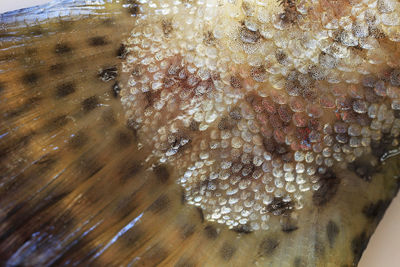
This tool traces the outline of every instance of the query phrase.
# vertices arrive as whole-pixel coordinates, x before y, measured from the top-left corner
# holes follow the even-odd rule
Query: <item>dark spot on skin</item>
[[[316,65],[312,65],[311,67],[310,65],[308,72],[311,78],[317,81],[324,80],[325,78],[325,74],[323,70],[323,69]],[[304,97],[304,92],[303,95]]]
[[[125,1],[128,6],[128,11],[131,16],[136,16],[138,15],[140,11],[140,7],[138,2],[135,0],[127,0]]]
[[[393,86],[400,86],[400,69],[394,69],[390,74],[390,81]]]
[[[186,148],[190,147],[191,138],[186,135],[182,133],[175,133],[177,134],[172,134],[168,136],[165,152],[170,154],[171,155],[175,155],[176,153],[184,151]]]
[[[199,129],[199,122],[197,122],[193,120],[192,120],[189,126],[189,129],[192,131],[198,131]]]
[[[196,265],[189,259],[185,258],[181,258],[174,266],[175,267],[195,267]]]
[[[284,162],[289,163],[287,162],[291,162],[293,158],[293,153],[291,152],[286,153],[282,154],[281,158],[283,161]]]
[[[24,84],[29,86],[36,85],[40,77],[40,75],[39,74],[35,72],[30,72],[32,73],[27,73],[22,76],[22,81]]]
[[[242,234],[249,234],[253,232],[250,228],[249,225],[241,225],[239,226],[232,229],[232,230],[237,233]]]
[[[232,118],[232,119],[237,121],[241,120],[242,117],[241,112],[239,107],[234,107],[229,113],[230,118]]]
[[[385,34],[382,30],[377,28],[374,26],[369,26],[369,35],[377,39],[382,39],[386,38]]]
[[[273,201],[268,206],[267,204],[266,211],[268,212],[278,216],[279,215],[287,214],[291,213],[293,208],[293,204],[291,201],[287,202],[283,201],[282,198],[276,197],[274,197]]]
[[[81,132],[78,132],[72,136],[69,140],[68,142],[69,146],[73,149],[78,149],[83,147],[89,140],[89,138],[85,133]]]
[[[126,46],[124,44],[120,44],[120,46],[117,51],[116,53],[117,57],[117,58],[121,59],[125,59],[127,54],[128,54],[128,52]]]
[[[136,178],[136,175],[142,170],[142,166],[139,160],[130,160],[122,163],[120,167],[118,173],[122,182],[125,182],[126,180]]]
[[[254,110],[258,113],[261,113],[263,111],[264,107],[260,107],[261,104],[262,106],[262,98],[253,93],[252,93],[245,95],[245,100],[251,105],[252,105]]]
[[[54,74],[61,74],[63,73],[65,69],[65,65],[61,63],[57,63],[57,64],[50,66],[50,72]]]
[[[34,25],[36,26],[31,26],[29,30],[31,35],[36,36],[42,35],[44,32],[42,28],[38,25]]]
[[[128,247],[131,248],[136,247],[136,244],[145,236],[145,232],[140,228],[136,225],[136,226],[132,228],[123,235],[121,237],[122,242]]]
[[[235,122],[231,119],[226,117],[223,117],[218,124],[218,129],[223,130],[230,130],[235,126]]]
[[[293,80],[287,80],[285,83],[285,89],[290,96],[297,96],[301,95],[302,91],[304,90],[297,79]]]
[[[250,73],[251,77],[256,81],[259,82],[264,82],[267,76],[266,75],[266,71],[264,66],[259,66],[257,67],[252,67]]]
[[[296,77],[299,82],[299,84],[303,87],[307,88],[308,87],[313,87],[315,85],[315,81],[313,79],[310,75],[310,73],[305,74],[298,72],[292,71],[296,73]]]
[[[144,95],[146,99],[147,102],[145,107],[146,109],[153,106],[155,101],[158,97],[159,95],[158,91],[154,92],[155,91],[148,91],[144,93]]]
[[[220,254],[223,260],[228,261],[231,259],[236,251],[236,248],[234,246],[227,242],[225,242],[222,246],[220,250]]]
[[[280,63],[282,65],[286,65],[287,63],[287,55],[281,50],[277,50],[275,53],[275,58],[277,59],[278,63]]]
[[[92,151],[89,150],[79,157],[76,162],[76,166],[79,171],[80,172],[78,173],[83,175],[82,180],[85,180],[91,177],[100,171],[104,166],[99,160],[96,155],[94,155]]]
[[[13,54],[10,53],[0,56],[0,61],[11,61],[15,60],[17,56],[15,55],[17,54]],[[2,36],[0,33],[0,37]]]
[[[386,153],[393,148],[392,144],[394,139],[389,132],[389,134],[384,133],[382,137],[379,141],[375,140],[371,140],[371,153],[379,159]]]
[[[76,87],[74,83],[70,82],[66,82],[66,83],[61,84],[57,86],[56,91],[56,97],[58,98],[62,98],[67,96],[75,92],[76,91]]]
[[[157,178],[161,183],[165,183],[169,180],[170,176],[170,174],[166,166],[162,165],[158,165],[154,167],[153,166],[153,171]]]
[[[167,71],[167,76],[175,80],[183,80],[187,78],[186,73],[184,69],[182,69],[182,66],[178,63],[172,63],[169,67]],[[193,82],[195,82],[195,79],[193,79]]]
[[[336,194],[339,187],[340,181],[340,180],[332,170],[327,170],[325,174],[320,175],[320,179],[319,180],[320,186],[318,190],[314,191],[312,198],[314,205],[318,206],[322,206],[328,203]]]
[[[356,51],[362,51],[365,49],[363,48],[362,48],[359,44],[355,46],[351,46],[350,48],[355,50]]]
[[[121,90],[121,88],[118,82],[115,82],[112,87],[112,93],[115,99],[116,98],[118,97]]]
[[[203,211],[200,207],[196,207],[196,210],[199,216],[201,222],[203,223],[205,220]]]
[[[115,18],[107,18],[101,21],[102,26],[103,25],[107,27],[111,27],[115,26]]]
[[[294,220],[289,216],[283,216],[281,220],[281,228],[282,232],[287,233],[291,233],[299,229],[299,228]]]
[[[293,112],[291,110],[287,105],[280,105],[278,109],[278,112],[279,116],[284,123],[289,123],[292,119]]]
[[[18,203],[5,214],[5,220],[11,219],[13,215],[14,215],[20,210],[27,205],[26,202],[22,202]]]
[[[36,166],[38,166],[38,168],[36,171],[37,174],[41,174],[51,169],[56,162],[57,162],[57,158],[53,155],[47,155],[43,157],[33,164]]]
[[[354,266],[356,266],[360,259],[363,253],[366,248],[369,241],[369,237],[367,235],[365,231],[362,232],[362,233],[358,235],[352,240],[351,245],[352,252],[354,256],[354,260],[353,262]]]
[[[263,141],[263,145],[266,151],[278,157],[283,157],[281,156],[288,154],[286,153],[290,153],[290,149],[289,149],[288,145],[284,144],[278,144],[274,138],[264,138]],[[271,115],[270,119],[272,117]],[[298,138],[301,139],[303,138]]]
[[[143,73],[143,71],[142,67],[138,66],[135,66],[131,73],[135,78],[140,78]]]
[[[286,233],[290,233],[296,230],[298,230],[298,227],[297,226],[288,224],[284,224],[283,226],[282,224],[282,231]]]
[[[180,202],[182,205],[186,203],[187,202],[186,198],[185,191],[182,189],[180,193]]]
[[[257,31],[253,31],[245,27],[241,27],[239,35],[242,42],[248,44],[254,44],[258,42],[260,40],[261,36],[261,35],[257,29]]]
[[[336,140],[340,143],[345,144],[347,143],[349,139],[349,135],[347,133],[345,134],[337,134],[335,137]]]
[[[246,177],[249,178],[253,172],[255,167],[253,164],[246,164],[246,166],[245,164],[241,170],[242,179],[246,179]]]
[[[128,147],[133,143],[134,139],[134,137],[131,132],[130,132],[126,130],[121,130],[117,131],[114,138],[115,142],[116,145],[118,149],[124,149]]]
[[[260,243],[259,248],[259,255],[265,257],[271,256],[279,245],[279,242],[274,238],[266,238]]]
[[[89,45],[94,47],[107,45],[109,43],[106,38],[105,36],[94,36],[96,37],[92,37],[88,39],[88,43]]]
[[[351,99],[347,97],[338,97],[336,100],[336,105],[342,110],[348,110],[352,109],[353,104]]]
[[[366,218],[370,219],[368,220],[373,220],[377,222],[379,222],[382,218],[384,214],[390,203],[390,200],[379,200],[375,203],[370,203],[364,206],[362,212]]]
[[[365,100],[371,103],[379,103],[383,102],[384,98],[383,96],[380,96],[376,94],[373,88],[367,87],[365,88],[364,89],[364,94]],[[378,82],[379,88],[378,85],[376,90],[382,91],[387,89],[383,85],[382,87],[380,82],[379,84]],[[353,104],[354,106],[354,103]]]
[[[356,175],[365,181],[371,181],[373,175],[377,172],[379,168],[377,166],[373,166],[369,160],[365,158],[361,157],[348,164],[348,169],[356,173]]]
[[[332,34],[333,35],[332,37],[333,41],[337,43],[341,43],[341,37],[345,31],[342,29],[337,29],[339,30],[335,30]]]
[[[164,88],[170,88],[174,86],[177,82],[174,78],[172,78],[166,77],[166,79],[165,77],[163,81],[164,85]]]
[[[400,118],[400,110],[393,110],[394,114],[394,117],[398,119]]]
[[[15,151],[22,149],[28,145],[32,139],[32,138],[34,135],[33,131],[32,133],[28,134],[28,135],[17,138],[11,139],[9,142],[5,143],[0,143],[0,159],[7,157],[10,152]]]
[[[82,102],[82,108],[84,112],[89,112],[98,107],[99,103],[97,96],[92,96],[86,99]]]
[[[271,114],[269,118],[269,123],[272,127],[276,129],[280,129],[283,127],[283,123],[278,115],[274,114]],[[278,145],[276,140],[273,138],[265,138],[264,141],[264,147],[270,150],[267,150],[267,151],[272,153],[275,149],[277,145]],[[301,139],[300,137],[299,139]]]
[[[44,127],[44,130],[48,132],[51,132],[56,130],[64,126],[68,123],[69,120],[66,115],[61,115],[57,117],[52,119],[48,122],[46,124]]]
[[[261,98],[253,93],[247,95],[246,94],[245,99],[249,104],[253,105],[258,104],[260,103],[262,98]]]
[[[152,212],[156,213],[160,213],[167,210],[169,206],[171,201],[170,200],[167,195],[162,195],[150,205],[149,210]]]
[[[36,56],[37,54],[37,49],[35,48],[27,48],[25,51],[26,56]]]
[[[354,116],[354,122],[360,125],[361,126],[367,126],[371,124],[372,119],[367,116],[369,115],[365,114],[355,114],[354,110],[349,112],[345,112],[348,114],[346,115]],[[349,120],[346,120],[346,116],[342,116],[343,121],[347,122]],[[344,111],[342,114],[343,115],[345,115]]]
[[[207,238],[213,240],[217,239],[219,234],[217,230],[214,226],[210,225],[208,225],[204,228],[204,232]]]
[[[162,29],[165,36],[169,36],[172,31],[173,31],[172,22],[168,20],[163,20],[162,23]]]
[[[310,119],[308,123],[308,127],[312,130],[316,131],[320,131],[322,129],[322,125],[318,119]]]
[[[300,257],[296,257],[294,260],[293,265],[295,267],[307,267],[307,265],[305,261]]]
[[[110,66],[112,67],[107,67],[101,70],[98,75],[99,79],[100,79],[105,82],[107,82],[115,79],[118,75],[118,70],[116,66]]]
[[[13,117],[21,115],[21,114],[29,111],[38,106],[40,101],[43,99],[39,97],[32,97],[27,100],[22,104],[20,106],[13,110],[8,111],[5,112],[4,117]]]
[[[166,258],[167,258],[169,254],[168,251],[159,244],[157,244],[150,248],[142,255],[140,260],[141,266],[156,266],[160,263]]]
[[[216,37],[215,39],[213,32],[211,31],[209,31],[204,34],[204,37],[203,41],[205,45],[210,46],[214,45],[216,41]]]
[[[67,19],[65,20],[61,20],[60,18],[58,25],[60,30],[63,31],[67,31],[73,29],[75,22],[75,21]]]
[[[378,82],[378,78],[374,76],[370,75],[365,75],[367,76],[364,76],[362,80],[362,84],[366,87],[370,88],[374,88],[376,83]]]
[[[55,49],[55,53],[58,55],[64,55],[69,53],[72,52],[72,48],[66,43],[58,43],[57,45],[56,43]]]
[[[340,231],[340,230],[338,226],[335,222],[331,221],[329,221],[326,227],[326,232],[330,247],[333,248],[333,246]]]
[[[284,12],[280,14],[279,15],[280,20],[281,19],[283,23],[288,24],[294,24],[297,20],[300,15],[297,10],[296,7],[296,1],[294,0],[278,0],[278,1],[280,4],[280,6],[283,6]]]
[[[195,226],[192,224],[185,224],[181,229],[181,236],[183,240],[184,238],[184,240],[188,238],[194,234],[195,230]]]

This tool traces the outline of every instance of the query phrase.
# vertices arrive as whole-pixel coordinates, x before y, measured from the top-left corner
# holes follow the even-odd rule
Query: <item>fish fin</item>
[[[85,241],[105,231],[115,223],[135,214],[134,205],[146,205],[146,199],[135,201],[142,194],[139,188],[148,190],[153,189],[144,159],[143,151],[139,151],[134,128],[127,124],[119,101],[121,61],[126,55],[122,41],[130,32],[137,8],[135,1],[123,1],[116,3],[97,1],[64,1],[3,14],[0,17],[0,110],[1,114],[0,125],[0,260],[10,267],[16,264],[47,265],[66,259],[62,257],[81,245],[81,239],[86,236]]]

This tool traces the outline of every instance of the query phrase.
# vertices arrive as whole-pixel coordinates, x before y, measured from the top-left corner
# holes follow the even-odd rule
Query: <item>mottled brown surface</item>
[[[118,17],[108,14],[103,18],[95,16],[74,22],[69,19],[55,19],[37,26],[18,28],[16,33],[4,32],[5,37],[11,34],[12,42],[4,42],[0,53],[1,69],[7,71],[0,74],[2,102],[0,108],[3,115],[1,130],[9,133],[1,139],[1,165],[2,171],[0,206],[0,259],[8,264],[35,265],[53,265],[72,264],[153,266],[157,264],[184,266],[241,266],[256,265],[289,266],[337,266],[356,263],[377,223],[396,189],[394,176],[398,173],[397,158],[390,159],[371,177],[365,178],[364,165],[357,165],[345,170],[335,170],[336,177],[340,177],[340,183],[330,176],[323,180],[330,182],[313,193],[317,208],[309,200],[301,211],[302,216],[296,224],[285,215],[291,214],[291,204],[274,201],[268,211],[284,217],[282,223],[271,224],[270,230],[253,232],[244,227],[232,231],[223,225],[207,222],[202,212],[182,201],[182,188],[175,183],[183,166],[171,164],[151,167],[151,162],[143,161],[150,153],[146,147],[138,150],[137,145],[141,137],[137,135],[138,125],[132,122],[127,123],[114,86],[120,77],[121,43],[125,33],[130,31],[132,4],[137,16],[137,2],[128,1],[128,13],[117,5],[109,5],[105,11],[123,11]],[[257,36],[244,33],[245,40],[258,42]],[[285,123],[285,110],[281,109],[277,118]],[[230,121],[219,122],[220,127],[229,129]],[[185,136],[179,135],[172,143],[175,147]],[[234,120],[239,116],[233,109],[228,116]],[[23,40],[13,39],[13,35],[26,34]]]

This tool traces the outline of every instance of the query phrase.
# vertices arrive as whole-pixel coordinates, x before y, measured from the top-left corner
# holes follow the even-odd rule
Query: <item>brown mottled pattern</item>
[[[58,17],[49,12],[62,9],[57,5],[44,11],[48,19],[41,22],[29,21],[29,11],[0,16],[0,49],[0,262],[6,266],[59,266],[63,265],[100,266],[349,266],[357,263],[383,213],[398,189],[398,182],[392,177],[399,174],[399,158],[393,157],[382,163],[375,161],[392,148],[393,138],[387,136],[378,142],[371,144],[373,152],[341,169],[333,169],[319,176],[320,187],[307,196],[302,210],[294,213],[294,204],[275,197],[265,209],[273,218],[268,230],[253,231],[247,224],[229,230],[226,225],[208,221],[204,210],[189,205],[183,187],[176,182],[186,166],[172,162],[160,163],[149,147],[141,134],[141,124],[127,117],[120,101],[120,95],[127,87],[128,80],[120,65],[130,55],[124,43],[131,31],[131,27],[144,10],[139,1],[126,0],[117,3],[77,5],[72,2],[64,6],[70,15]],[[171,137],[171,145],[184,156],[192,151],[196,144],[183,142],[189,137],[201,136],[199,123],[193,120],[184,132]],[[267,1],[285,24],[296,25],[299,18],[293,1],[284,1],[280,4]],[[215,128],[220,131],[233,129],[242,118],[241,110],[236,105],[216,120]],[[275,156],[290,160],[290,149],[271,138],[263,142],[263,147],[272,151]],[[344,1],[321,1],[320,5],[328,5],[332,8],[327,17],[339,17],[349,11],[350,5]],[[251,31],[240,23],[238,35],[245,44],[253,44],[262,41],[261,32]],[[226,70],[226,83],[240,91],[247,82],[236,70]],[[270,123],[278,125],[288,123],[292,114],[287,106],[279,106]],[[177,31],[169,18],[158,21],[157,27],[163,28],[163,38],[172,38]],[[260,101],[266,103],[266,108],[275,108],[268,97],[260,97],[249,94],[245,104],[255,108]],[[218,41],[210,29],[204,32],[200,41],[208,47],[217,47]],[[251,68],[251,79],[262,81],[266,74],[264,68]],[[253,1],[238,1],[244,13],[252,13]],[[287,54],[280,50],[273,55],[280,64],[287,64]],[[160,95],[156,93],[149,93],[145,96],[148,104],[155,103]],[[336,66],[327,55],[321,55],[320,61],[327,66]],[[249,164],[239,170],[247,175],[255,171],[256,167]],[[318,69],[311,69],[309,74],[317,80],[321,77]],[[204,83],[211,88],[218,75],[214,75]],[[84,14],[87,7],[92,7],[91,15],[72,15],[76,12]],[[128,74],[139,77],[141,69],[136,69]],[[171,73],[170,86],[177,78],[178,73]],[[190,5],[198,2],[184,0],[181,4]],[[389,43],[381,32],[380,42]],[[306,95],[313,98],[312,91]]]

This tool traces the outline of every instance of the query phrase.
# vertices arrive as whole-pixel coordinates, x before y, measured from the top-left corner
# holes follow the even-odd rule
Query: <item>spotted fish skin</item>
[[[356,266],[371,235],[398,188],[398,159],[396,153],[399,121],[397,117],[399,81],[398,44],[398,3],[389,1],[370,2],[371,9],[364,2],[238,1],[66,1],[1,15],[0,86],[1,133],[0,260],[7,266],[23,265],[194,266]],[[42,20],[32,18],[40,14]]]

